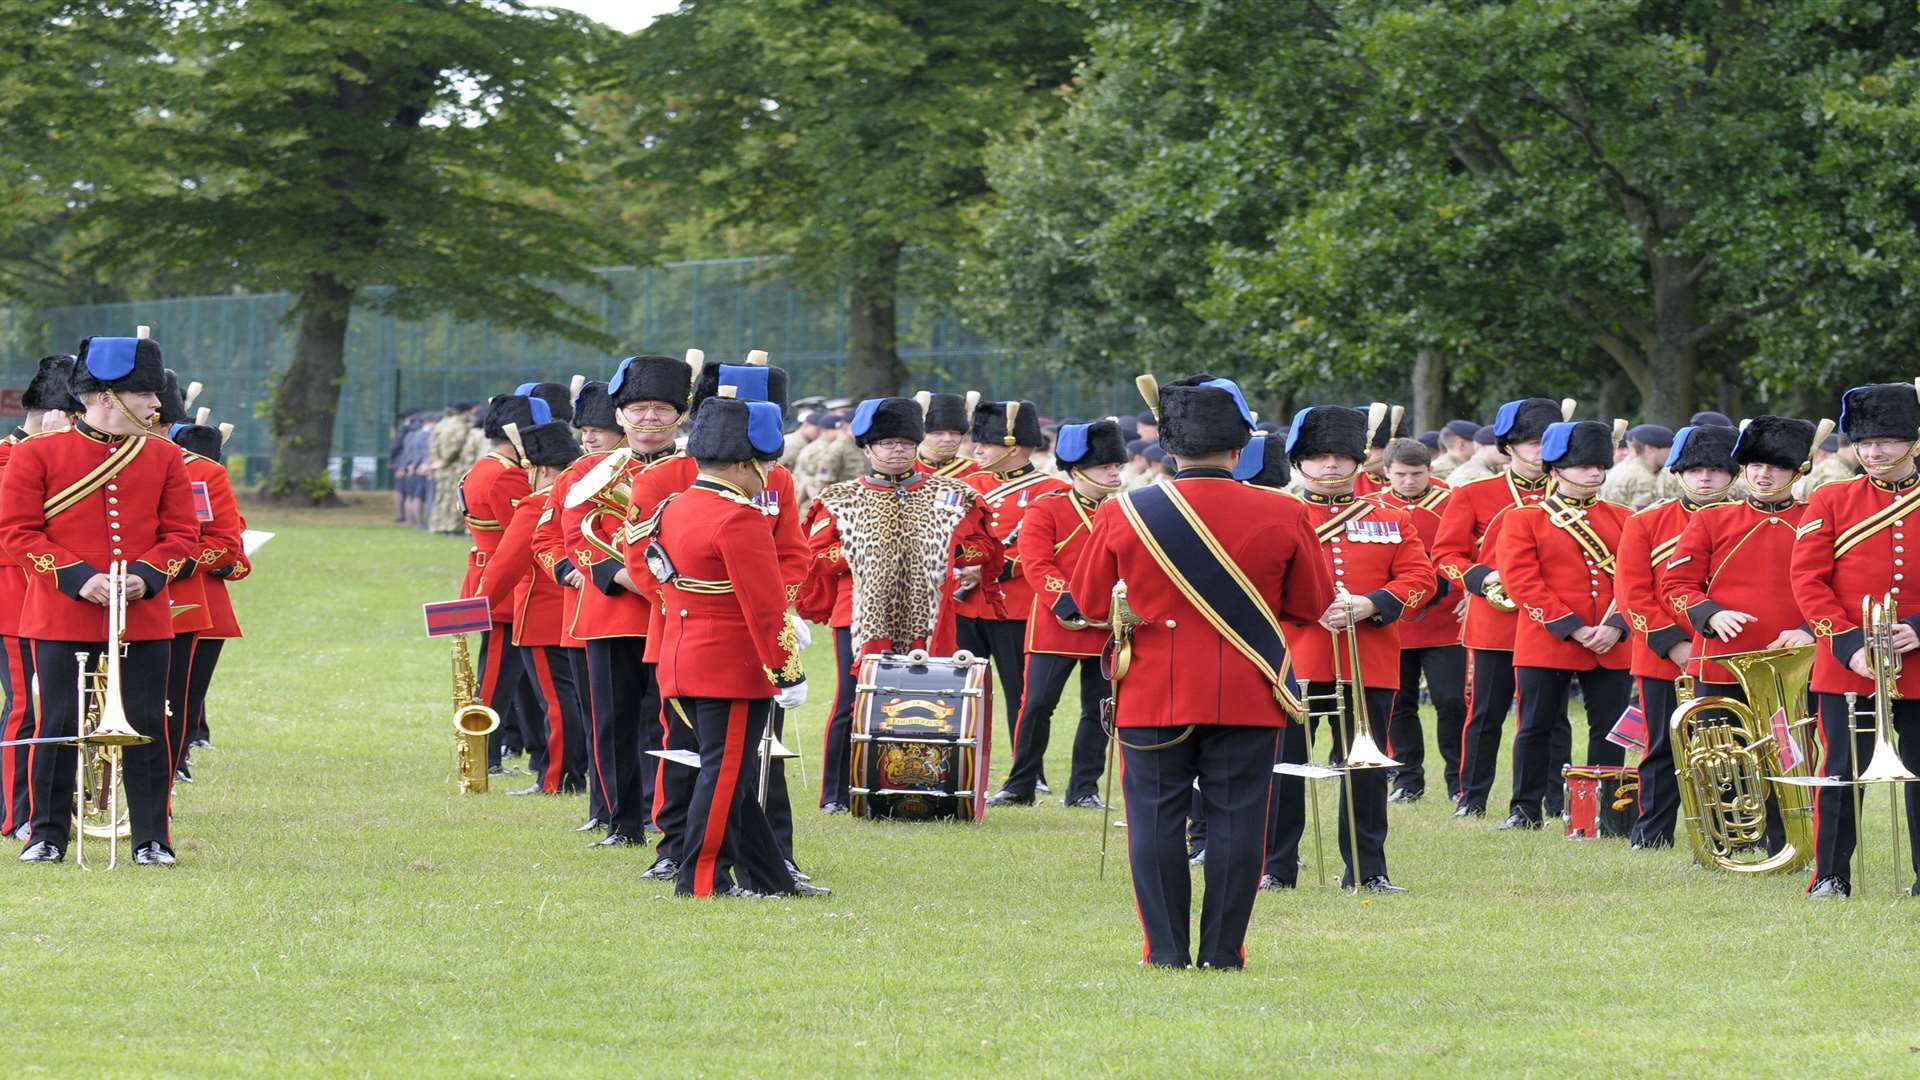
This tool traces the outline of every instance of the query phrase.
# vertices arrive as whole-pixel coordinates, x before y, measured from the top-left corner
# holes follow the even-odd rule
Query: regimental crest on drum
[[[943,818],[978,820],[984,816],[992,693],[986,663],[963,652],[951,658],[934,658],[919,653],[870,655],[862,659],[857,677],[852,734],[850,805],[854,815],[916,820]]]

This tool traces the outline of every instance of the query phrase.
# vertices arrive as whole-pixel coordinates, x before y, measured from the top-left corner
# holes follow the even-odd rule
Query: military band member
[[[1137,908],[1145,939],[1142,964],[1190,967],[1191,880],[1184,832],[1196,779],[1210,826],[1197,958],[1202,966],[1243,967],[1244,937],[1261,875],[1268,795],[1280,729],[1287,724],[1288,658],[1280,621],[1314,623],[1334,600],[1331,576],[1300,501],[1233,480],[1233,471],[1256,423],[1237,386],[1228,380],[1197,375],[1151,394],[1162,441],[1183,466],[1171,481],[1112,498],[1096,512],[1091,544],[1069,579],[1069,588],[1089,620],[1111,621],[1114,587],[1123,580],[1137,624],[1122,629],[1116,657],[1116,734],[1122,750],[1129,853]]]
[[[1472,437],[1475,449],[1472,457],[1450,472],[1445,479],[1450,487],[1457,489],[1473,481],[1499,475],[1505,471],[1509,463],[1507,455],[1500,449],[1497,438],[1493,432],[1493,425],[1483,425],[1478,427]]]
[[[490,449],[463,476],[460,485],[462,512],[472,540],[461,597],[475,596],[485,565],[499,545],[514,504],[531,490],[527,476],[528,466],[507,436],[508,424],[520,431],[551,419],[550,407],[544,400],[505,393],[488,400],[483,428]],[[520,717],[540,708],[531,683],[521,666],[518,651],[512,647],[512,611],[491,610],[491,628],[480,636],[479,678],[481,698],[500,716],[500,726],[489,738],[489,764],[493,771],[503,771],[499,764],[508,744],[521,745]]]
[[[167,706],[169,718],[184,718],[191,671],[191,659],[199,632],[211,627],[202,578],[198,573],[198,555],[218,546],[222,555],[228,548],[227,542],[208,534],[212,521],[197,520],[201,535],[195,546],[195,554],[169,584],[174,632],[167,682]],[[189,414],[176,373],[167,369],[154,427],[156,433],[170,440],[175,428],[187,426]],[[184,724],[168,724],[169,772],[176,782],[192,782],[185,765],[187,733]],[[188,463],[189,482],[205,481],[208,475]],[[237,533],[230,540],[237,547]]]
[[[206,704],[211,682],[227,641],[241,638],[242,632],[229,592],[229,584],[247,579],[253,570],[241,537],[247,529],[224,464],[224,445],[233,428],[230,424],[211,427],[195,423],[175,433],[174,439],[182,448],[191,479],[204,478],[207,484],[212,518],[224,540],[232,544],[231,560],[222,565],[217,557],[212,568],[204,571],[202,583],[211,626],[199,634],[193,650],[184,727],[189,750],[211,746]]]
[[[858,479],[831,485],[821,492],[806,530],[814,559],[809,570],[815,590],[845,590],[848,606],[847,657],[835,661],[850,672],[870,653],[904,653],[920,647],[937,656],[950,656],[957,647],[956,604],[952,596],[957,568],[978,568],[968,576],[991,604],[1000,602],[1002,551],[977,490],[961,480],[915,472],[913,463],[925,433],[920,407],[912,399],[893,397],[861,401],[849,426],[850,435],[866,456],[871,471]],[[849,802],[852,691],[844,687],[828,723],[823,754],[822,811],[845,812]]]
[[[653,667],[644,660],[654,607],[645,588],[634,580],[626,567],[624,539],[629,506],[617,496],[621,488],[629,491],[643,469],[674,454],[675,435],[689,404],[693,375],[690,364],[673,356],[647,355],[624,358],[607,386],[614,419],[625,432],[624,447],[631,455],[614,480],[595,497],[561,509],[562,531],[573,542],[572,562],[583,578],[572,636],[586,642],[594,741],[591,761],[606,801],[608,832],[595,846],[612,848],[643,843],[652,817],[654,760],[645,756],[646,739],[657,739],[662,716]]]
[[[1866,476],[1818,488],[1804,510],[1793,550],[1791,574],[1794,599],[1820,642],[1810,687],[1818,696],[1825,775],[1852,778],[1871,746],[1871,732],[1852,737],[1845,693],[1859,694],[1859,709],[1873,708],[1876,689],[1864,644],[1861,601],[1891,595],[1895,605],[1891,648],[1908,661],[1901,666],[1891,712],[1901,760],[1908,771],[1920,771],[1920,665],[1909,656],[1919,644],[1920,604],[1905,577],[1908,532],[1920,532],[1920,479],[1914,467],[1915,438],[1920,436],[1920,403],[1911,384],[1857,386],[1843,394],[1840,427],[1857,451]],[[1845,899],[1851,892],[1851,859],[1857,838],[1851,788],[1822,787],[1816,799],[1816,861],[1808,886],[1813,899]],[[1920,862],[1920,787],[1905,783],[1907,832],[1917,868]]]
[[[31,737],[35,724],[32,642],[19,634],[19,623],[27,592],[27,575],[13,553],[0,546],[0,675],[4,676],[5,710],[0,722],[0,740],[8,741]],[[23,424],[0,441],[0,478],[15,446],[33,435],[63,429],[71,424],[70,413],[78,404],[67,389],[75,361],[71,354],[43,357],[22,396]],[[30,813],[28,764],[31,751],[25,746],[0,746],[0,835],[25,839]]]
[[[194,610],[175,615],[176,634],[170,663],[168,699],[170,711],[171,763],[176,780],[191,780],[188,756],[198,722],[203,715],[205,689],[211,677],[212,658],[202,658],[203,649],[216,656],[220,647],[211,638],[231,617],[231,604],[225,600],[224,581],[244,559],[242,535],[246,523],[239,513],[229,474],[219,456],[224,437],[220,430],[203,424],[177,423],[168,429],[172,441],[181,448],[189,484],[204,486],[207,499],[194,556],[170,586],[173,606],[195,605]],[[203,678],[195,682],[195,667],[204,663]]]
[[[1466,720],[1466,652],[1460,641],[1464,591],[1439,576],[1428,600],[1408,610],[1396,624],[1401,642],[1399,688],[1386,729],[1389,753],[1403,764],[1394,772],[1390,802],[1415,802],[1425,793],[1425,740],[1419,713],[1421,679],[1425,680],[1434,709],[1436,742],[1443,762],[1443,779],[1451,801],[1459,791],[1461,734]],[[1451,489],[1430,474],[1431,450],[1415,441],[1401,438],[1388,445],[1383,464],[1388,485],[1371,497],[1381,505],[1406,514],[1423,546],[1431,552]]]
[[[1302,484],[1307,522],[1333,581],[1335,596],[1312,623],[1283,622],[1295,674],[1311,697],[1328,698],[1340,693],[1340,712],[1331,741],[1330,763],[1344,764],[1358,728],[1358,703],[1341,694],[1337,681],[1365,695],[1364,707],[1373,723],[1385,726],[1400,686],[1400,618],[1425,606],[1435,589],[1435,573],[1409,513],[1354,495],[1371,434],[1368,414],[1342,406],[1316,406],[1297,412],[1287,437],[1287,456]],[[1338,817],[1339,846],[1345,866],[1341,885],[1386,894],[1407,891],[1390,881],[1384,851],[1387,832],[1388,777],[1385,768],[1353,769],[1350,784],[1343,782]],[[1270,853],[1264,885],[1290,888],[1294,882],[1298,841],[1305,819],[1304,780],[1284,775],[1275,782],[1277,835],[1270,838],[1270,847],[1279,849],[1277,862]],[[1356,632],[1361,669],[1353,671],[1344,634]],[[1315,735],[1311,726],[1293,750],[1304,751]],[[1348,830],[1350,792],[1353,831]]]
[[[1108,628],[1083,616],[1067,582],[1087,548],[1095,512],[1103,501],[1120,489],[1119,474],[1127,455],[1119,425],[1111,419],[1061,427],[1056,444],[1056,460],[1070,472],[1071,490],[1047,492],[1033,499],[1024,517],[1016,547],[1033,596],[1027,615],[1025,691],[1014,730],[1012,764],[1000,791],[988,801],[993,805],[1032,805],[1050,737],[1051,719],[1070,677],[1078,671],[1080,718],[1074,737],[1065,806],[1101,809],[1098,787],[1106,741],[1100,718],[1100,703],[1107,695],[1099,658],[1108,638]]]
[[[127,720],[151,742],[126,747],[121,758],[136,864],[169,866],[175,861],[168,824],[169,776],[165,688],[172,633],[168,584],[193,556],[198,531],[184,463],[177,446],[148,435],[165,377],[160,348],[150,339],[94,337],[83,342],[70,387],[86,408],[74,427],[33,436],[14,447],[0,486],[0,545],[29,572],[29,582],[19,632],[34,642],[40,706],[35,738],[74,736],[80,709],[76,685],[81,665],[92,663],[107,645],[110,564],[124,560],[128,567],[121,692]],[[61,861],[73,820],[77,747],[49,742],[31,752],[32,830],[21,861]]]
[[[1515,692],[1513,647],[1518,615],[1512,609],[1493,553],[1504,518],[1514,509],[1537,504],[1547,488],[1546,470],[1539,457],[1541,438],[1547,427],[1561,418],[1563,410],[1543,397],[1508,402],[1500,408],[1491,432],[1498,453],[1511,459],[1508,469],[1499,475],[1454,485],[1443,513],[1432,556],[1439,576],[1469,596],[1461,640],[1469,652],[1469,713],[1461,738],[1461,789],[1455,817],[1483,816],[1496,772],[1507,714],[1512,707]],[[1489,592],[1504,605],[1498,608],[1488,600]]]
[[[1657,503],[1629,517],[1623,529],[1617,554],[1615,592],[1629,625],[1630,672],[1637,684],[1647,732],[1646,749],[1638,768],[1640,813],[1628,836],[1634,849],[1672,846],[1679,796],[1669,738],[1669,719],[1677,704],[1675,681],[1683,672],[1692,651],[1692,629],[1666,598],[1663,583],[1664,570],[1690,523],[1700,511],[1724,503],[1733,484],[1736,467],[1732,455],[1736,434],[1733,428],[1687,426],[1672,437],[1664,468],[1680,477],[1681,497]]]
[[[1578,677],[1588,717],[1587,763],[1620,765],[1623,749],[1605,738],[1628,705],[1631,693],[1630,650],[1621,646],[1628,625],[1615,598],[1616,553],[1628,510],[1598,498],[1616,442],[1607,424],[1583,421],[1553,423],[1542,436],[1538,455],[1553,477],[1554,487],[1539,503],[1512,510],[1500,531],[1495,557],[1507,589],[1519,609],[1513,653],[1520,713],[1514,745],[1514,788],[1505,829],[1539,829],[1545,807],[1557,814],[1562,789],[1551,735],[1570,732],[1567,705],[1572,681]]]
[[[494,607],[513,611],[513,645],[520,651],[522,664],[539,691],[541,723],[534,725],[536,740],[528,747],[533,783],[514,795],[578,792],[584,786],[587,760],[585,723],[573,663],[566,650],[580,645],[566,630],[566,588],[552,579],[544,557],[535,555],[535,529],[552,507],[550,499],[555,478],[581,455],[567,423],[556,420],[520,431],[521,447],[534,468],[533,491],[516,505],[501,542],[483,572],[478,592]]]
[[[979,391],[968,391],[965,395],[922,391],[914,396],[923,411],[926,434],[915,461],[915,470],[964,480],[983,470],[971,456],[959,453],[972,425],[972,418],[981,396]]]
[[[654,577],[660,581],[664,615],[658,666],[662,692],[679,718],[695,728],[701,761],[687,822],[688,844],[676,878],[676,894],[707,897],[733,890],[760,895],[827,893],[793,875],[754,793],[760,749],[773,704],[795,709],[806,701],[806,682],[772,531],[756,498],[762,493],[765,461],[777,461],[782,447],[780,408],[772,403],[737,401],[723,391],[698,409],[686,449],[700,469],[690,488],[676,495],[660,510],[648,541]]]
[[[1675,480],[1664,467],[1673,445],[1675,434],[1671,429],[1656,424],[1640,424],[1627,431],[1628,456],[1609,469],[1600,494],[1603,499],[1637,510],[1679,496]]]
[[[1024,517],[1034,498],[1070,487],[1057,476],[1039,471],[1030,460],[1043,443],[1038,411],[1030,401],[982,402],[975,408],[970,435],[981,470],[964,478],[980,494],[992,534],[1004,552],[999,597],[984,591],[972,572],[963,570],[958,585],[959,645],[978,657],[990,658],[1004,696],[1003,709],[1012,730],[1024,696],[1024,644],[1033,591],[1027,581],[1017,546]]]

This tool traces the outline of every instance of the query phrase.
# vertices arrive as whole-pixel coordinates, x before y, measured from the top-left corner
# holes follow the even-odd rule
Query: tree
[[[1200,222],[1188,246],[1205,252],[1205,272],[1188,278],[1187,312],[1233,328],[1240,349],[1283,381],[1404,375],[1422,353],[1490,397],[1521,390],[1602,389],[1611,377],[1596,355],[1629,378],[1648,419],[1684,422],[1706,385],[1739,386],[1748,371],[1808,371],[1807,327],[1849,296],[1883,293],[1891,269],[1874,253],[1899,216],[1884,209],[1911,177],[1898,171],[1889,138],[1867,139],[1863,89],[1916,50],[1916,12],[1909,6],[1583,0],[1441,4],[1376,0],[1215,0],[1176,6],[1133,0],[1104,0],[1090,78],[1132,80],[1201,103],[1181,128],[1151,127],[1161,150],[1088,163],[1059,154],[1063,165],[1129,190],[1136,214]],[[1205,164],[1192,184],[1156,182],[1162,154],[1199,154]],[[1862,168],[1888,181],[1865,193],[1836,144],[1851,117],[1861,131],[1846,142]],[[1102,96],[1081,94],[1063,127],[1070,133],[1101,120]],[[1008,214],[1026,213],[1010,193]]]
[[[988,199],[983,152],[992,134],[1026,129],[1057,111],[1084,23],[1073,11],[1028,0],[898,0],[883,6],[854,0],[692,0],[629,38],[627,95],[634,104],[624,174],[657,199],[654,215],[754,228],[786,257],[797,280],[819,291],[845,290],[849,316],[848,390],[859,396],[897,394],[907,375],[896,349],[895,304],[904,280],[937,278],[936,260],[911,258],[918,251],[950,256],[965,249]]]
[[[618,254],[620,245],[571,207],[566,196],[578,186],[582,135],[569,115],[569,99],[600,43],[592,23],[511,0],[368,3],[335,0],[219,0],[191,6],[174,26],[165,78],[156,81],[151,125],[127,182],[105,181],[87,218],[101,229],[91,255],[103,267],[131,247],[167,267],[214,267],[254,287],[290,291],[298,325],[294,355],[270,403],[275,449],[269,493],[287,499],[325,501],[333,497],[327,470],[351,310],[355,305],[410,317],[437,310],[587,342],[611,344],[603,331],[553,289],[557,283],[596,283],[592,268]]]

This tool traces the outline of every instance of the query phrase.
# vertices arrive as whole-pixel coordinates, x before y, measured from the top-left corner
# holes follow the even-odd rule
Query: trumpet
[[[1855,822],[1861,820],[1866,785],[1888,784],[1891,827],[1893,874],[1896,880],[1901,876],[1901,853],[1900,796],[1894,785],[1920,782],[1920,778],[1905,768],[1892,740],[1892,701],[1900,696],[1897,684],[1903,662],[1891,643],[1898,607],[1890,593],[1879,598],[1863,597],[1862,606],[1863,649],[1873,681],[1872,708],[1859,711],[1856,692],[1845,694],[1851,736],[1871,733],[1871,750],[1866,768],[1860,769],[1858,753],[1852,754]],[[1870,726],[1857,724],[1861,718],[1871,718]]]
[[[453,647],[453,725],[456,737],[456,778],[462,794],[485,793],[488,789],[488,736],[500,726],[499,715],[480,700],[478,683],[464,634],[455,636]]]

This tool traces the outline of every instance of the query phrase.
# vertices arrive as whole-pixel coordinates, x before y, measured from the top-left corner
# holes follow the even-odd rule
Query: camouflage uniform
[[[1636,457],[1630,456],[1608,470],[1600,495],[1603,499],[1638,510],[1659,502],[1680,496],[1681,488],[1678,479],[1665,470],[1651,471]]]
[[[431,512],[429,526],[435,533],[461,534],[463,525],[459,504],[458,484],[464,472],[464,456],[470,423],[465,415],[457,413],[450,416],[444,416],[433,425],[430,439],[428,461],[435,483],[435,497]]]
[[[1810,497],[1812,492],[1825,485],[1852,479],[1857,473],[1837,454],[1832,454],[1812,467],[1809,474],[1796,483],[1796,495],[1803,501]]]
[[[1500,474],[1500,470],[1496,469],[1485,463],[1478,454],[1455,467],[1446,478],[1446,483],[1451,487],[1457,488],[1471,482]]]

